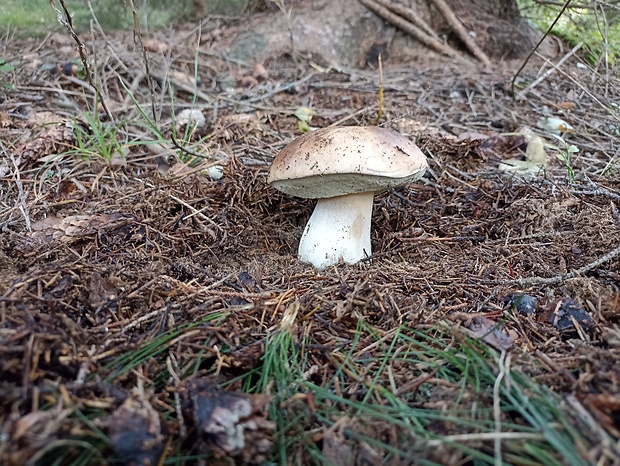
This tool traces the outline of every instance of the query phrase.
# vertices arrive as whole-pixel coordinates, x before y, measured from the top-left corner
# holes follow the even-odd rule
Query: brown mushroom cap
[[[381,191],[405,184],[421,177],[428,165],[426,158],[419,148],[407,138],[392,130],[376,127],[336,127],[321,129],[304,135],[294,140],[281,150],[272,163],[267,182],[277,189],[287,194],[305,198],[326,198],[355,193]]]

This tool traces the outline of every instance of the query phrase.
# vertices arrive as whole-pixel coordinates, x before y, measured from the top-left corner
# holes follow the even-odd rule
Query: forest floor
[[[97,105],[70,37],[54,34],[43,40],[8,41],[3,57],[17,69],[1,74],[0,137],[0,464],[193,464],[274,463],[287,464],[498,464],[620,464],[620,117],[619,80],[594,70],[576,55],[525,94],[513,99],[511,81],[521,62],[504,62],[485,72],[443,62],[385,63],[383,115],[378,123],[411,137],[428,157],[430,168],[422,181],[375,196],[371,258],[355,265],[342,264],[319,271],[295,259],[297,244],[315,201],[285,196],[265,183],[271,160],[283,146],[301,134],[295,112],[304,106],[316,112],[309,125],[375,125],[379,99],[379,71],[329,67],[312,57],[273,56],[260,66],[227,59],[204,29],[201,51],[196,54],[197,30],[187,30],[172,44],[164,32],[149,37],[149,74],[131,33],[112,34],[85,41],[103,98]],[[524,163],[526,170],[506,170],[508,159],[523,159],[534,133],[549,143],[539,164]],[[519,93],[550,67],[535,56],[515,82]],[[549,117],[560,117],[575,129],[558,140],[536,124]],[[183,109],[197,109],[206,120],[195,131],[174,118]]]

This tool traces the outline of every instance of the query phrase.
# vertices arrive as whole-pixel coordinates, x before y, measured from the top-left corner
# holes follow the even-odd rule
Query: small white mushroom
[[[375,127],[338,127],[321,129],[304,135],[292,141],[274,158],[267,181],[277,189],[287,194],[305,198],[318,198],[317,205],[306,226],[299,245],[298,258],[320,269],[336,264],[340,261],[353,264],[371,255],[370,229],[374,194],[419,179],[428,166],[426,158],[419,148],[407,138],[392,130]]]

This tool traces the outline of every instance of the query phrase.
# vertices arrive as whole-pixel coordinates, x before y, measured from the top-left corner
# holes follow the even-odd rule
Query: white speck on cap
[[[392,130],[376,127],[336,127],[321,129],[304,135],[292,141],[274,158],[267,181],[277,189],[287,194],[305,198],[326,198],[361,192],[378,192],[408,183],[421,177],[428,166],[427,159],[418,147],[407,138]]]

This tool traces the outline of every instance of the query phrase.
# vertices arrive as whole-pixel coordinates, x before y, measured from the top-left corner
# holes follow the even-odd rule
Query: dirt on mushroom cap
[[[333,197],[357,192],[380,191],[412,181],[421,177],[428,164],[425,156],[417,146],[403,135],[389,129],[374,127],[338,127],[321,129],[298,138],[287,145],[274,159],[269,175],[268,182],[276,188],[290,195],[308,198]]]

